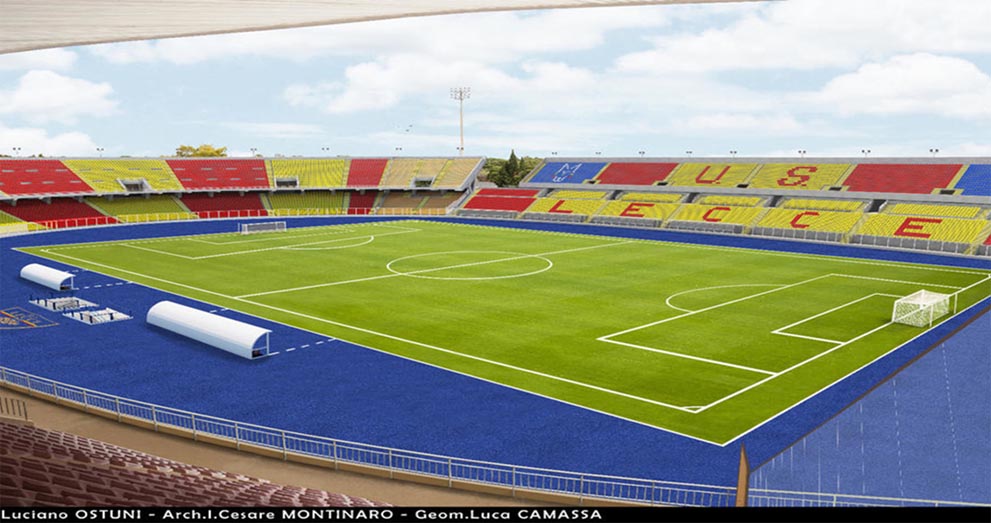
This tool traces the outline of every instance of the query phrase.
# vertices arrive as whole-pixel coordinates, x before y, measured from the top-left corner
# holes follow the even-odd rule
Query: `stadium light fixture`
[[[15,157],[19,157],[20,152],[22,148],[20,147],[13,147],[14,155]]]
[[[808,150],[800,149],[796,152],[798,152],[801,158],[804,158]]]
[[[450,88],[450,94],[451,98],[457,100],[459,103],[459,122],[460,138],[459,155],[463,155],[464,149],[464,133],[463,114],[464,100],[470,98],[471,91],[471,87],[459,87],[457,88]]]
[[[929,151],[932,155],[933,159],[939,153],[939,149],[937,148],[930,148]]]
[[[738,152],[737,150],[730,150],[729,152],[732,157],[735,158]]]
[[[102,157],[102,155],[105,149],[102,147],[97,147],[96,150],[98,153],[99,157],[103,158]]]
[[[686,150],[685,152],[688,157],[691,157],[693,153],[693,151],[691,150]]]
[[[861,151],[864,156],[865,157],[866,157],[871,153],[871,149],[862,149]]]
[[[325,154],[323,155],[329,155],[330,149],[330,147],[321,147],[321,151]]]
[[[600,151],[596,151],[595,154],[597,156],[601,156],[602,152]]]
[[[400,146],[396,146],[395,149],[396,152],[398,153],[402,151],[404,149]]]
[[[253,147],[249,149],[252,157],[255,157],[257,152],[257,148],[253,148]]]
[[[556,151],[552,151],[551,154],[553,156],[557,156],[558,154],[558,152]]]
[[[645,151],[643,150],[639,150],[638,153],[640,157],[644,157],[645,153]]]

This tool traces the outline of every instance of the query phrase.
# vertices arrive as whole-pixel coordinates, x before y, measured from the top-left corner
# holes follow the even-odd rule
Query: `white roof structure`
[[[21,269],[20,276],[25,279],[57,291],[72,289],[73,285],[74,277],[72,273],[62,271],[43,265],[34,263],[26,265]]]
[[[265,0],[3,0],[0,4],[0,54],[38,49],[123,41],[289,28],[407,17],[470,12],[580,7],[726,2],[735,0],[411,0],[395,1],[373,0],[309,0],[305,1]]]
[[[248,359],[256,358],[256,349],[263,355],[268,354],[268,336],[272,331],[246,323],[217,315],[169,301],[160,301],[150,308],[147,314],[148,323],[182,335]]]

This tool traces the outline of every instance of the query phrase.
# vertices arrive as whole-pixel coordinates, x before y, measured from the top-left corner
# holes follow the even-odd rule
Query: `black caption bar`
[[[619,508],[615,507],[469,508],[434,507],[290,508],[42,508],[11,507],[0,509],[0,522],[15,521],[126,522],[255,521],[292,522],[334,521],[437,522],[461,521],[474,522],[490,521],[528,522],[551,521],[638,522],[713,522],[734,521],[757,522],[835,522],[850,523],[859,521],[885,523],[893,521],[991,522],[991,507],[959,508],[874,508],[812,509],[720,508],[715,509],[693,508]]]

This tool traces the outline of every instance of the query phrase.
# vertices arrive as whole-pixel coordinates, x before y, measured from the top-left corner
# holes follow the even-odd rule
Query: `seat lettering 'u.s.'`
[[[708,173],[712,166],[707,165],[700,174],[696,176],[695,181],[701,184],[719,184],[721,180],[730,169],[732,167],[729,165],[724,166],[722,170],[714,177],[710,178],[706,178],[707,173]]]

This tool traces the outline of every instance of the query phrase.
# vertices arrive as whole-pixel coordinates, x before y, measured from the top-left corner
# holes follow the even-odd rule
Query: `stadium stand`
[[[345,195],[341,192],[319,191],[310,191],[306,192],[277,192],[261,196],[269,201],[270,215],[277,216],[306,215],[335,214],[342,213],[345,206]]]
[[[869,214],[864,224],[855,232],[860,235],[919,239],[966,244],[972,244],[978,241],[982,233],[989,225],[988,220],[926,216],[911,216],[882,213]]]
[[[162,458],[72,434],[38,428],[28,423],[0,421],[0,468],[0,506],[273,506],[366,507],[387,505],[361,498],[300,487],[278,485],[261,479],[200,467]]]
[[[473,197],[464,205],[464,209],[479,210],[508,211],[522,212],[534,202],[535,198],[517,197],[508,197],[477,195]]]
[[[767,189],[781,189],[822,190],[838,185],[842,178],[850,168],[850,164],[821,164],[813,165],[772,163],[762,165],[749,183],[750,188]]]
[[[21,195],[53,195],[76,194],[90,194],[94,192],[92,188],[72,172],[68,167],[58,160],[38,160],[34,159],[18,160],[0,159],[0,191],[12,196]]]
[[[450,160],[434,181],[433,188],[457,189],[462,187],[476,168],[480,168],[483,161],[483,158],[457,158]]]
[[[116,223],[117,220],[101,213],[90,205],[68,198],[63,199],[53,199],[50,204],[40,200],[20,200],[14,205],[4,202],[0,202],[0,210],[22,220],[38,223],[53,228],[70,227],[80,225],[94,225],[112,223]]]
[[[677,202],[681,202],[685,195],[672,193],[654,193],[628,192],[621,195],[619,199],[622,200],[645,201],[660,202],[667,202],[672,203]]]
[[[948,187],[963,166],[959,164],[858,164],[842,184],[850,191],[914,194],[930,194],[939,189]]]
[[[0,212],[0,225],[15,223],[20,223],[24,221],[10,214],[4,212]]]
[[[607,164],[602,162],[546,162],[526,183],[550,183],[573,184],[584,183],[596,177]]]
[[[974,164],[969,166],[955,185],[954,188],[962,190],[962,194],[966,196],[991,196],[991,164]]]
[[[137,184],[141,191],[165,192],[170,191],[182,191],[183,187],[166,162],[162,160],[134,159],[111,159],[107,160],[97,159],[67,159],[62,162],[88,184],[100,193],[112,193],[129,192],[121,180],[134,181],[144,181]]]
[[[339,188],[344,186],[344,179],[347,168],[347,160],[343,159],[271,159],[270,164],[271,182],[273,187],[278,187],[277,179],[296,179],[300,188]]]
[[[194,219],[199,217],[169,195],[150,195],[148,196],[120,197],[111,199],[98,197],[91,197],[84,199],[87,203],[107,215],[114,216],[120,222],[131,222],[148,221],[152,219],[169,219],[173,220],[186,219]]]
[[[479,190],[476,194],[480,196],[491,196],[514,197],[536,197],[540,192],[540,190],[532,189],[500,188],[484,188]]]
[[[421,209],[445,209],[454,203],[463,196],[463,193],[450,191],[443,193],[437,192],[425,193],[426,199],[421,206]]]
[[[407,188],[412,187],[415,179],[429,179],[431,184],[441,173],[450,160],[444,158],[393,158],[387,165],[383,173],[380,183],[380,187]]]
[[[423,193],[402,192],[391,192],[386,194],[378,206],[378,208],[399,209],[418,209],[424,204],[428,197]]]
[[[677,186],[696,186],[711,187],[716,186],[734,188],[746,181],[758,164],[748,163],[718,164],[697,163],[683,163],[668,178],[668,185]]]
[[[381,181],[385,168],[389,161],[388,159],[352,159],[347,173],[346,184],[347,187],[378,187]]]
[[[941,205],[917,203],[904,203],[894,202],[888,204],[883,208],[883,212],[891,214],[937,216],[968,218],[984,218],[987,214],[987,210],[977,206],[955,205]]]
[[[543,198],[538,198],[531,206],[526,209],[526,214],[539,213],[561,214],[590,216],[594,214],[606,203],[600,199],[566,199],[554,197],[545,197]]]
[[[166,161],[185,189],[193,190],[216,189],[257,189],[270,187],[269,178],[264,160],[258,159],[171,159]]]
[[[863,217],[863,212],[847,212],[777,208],[772,209],[757,223],[756,227],[775,229],[788,229],[842,233],[850,233]]]
[[[867,201],[847,200],[809,199],[799,198],[791,198],[784,201],[778,206],[782,208],[799,209],[811,209],[833,211],[857,211],[862,210],[867,206]]]
[[[605,191],[585,191],[577,190],[559,189],[553,191],[549,196],[551,197],[565,199],[603,199],[608,196],[609,192]]]
[[[681,205],[668,222],[667,227],[678,229],[741,233],[768,209],[761,207],[749,207],[722,205],[709,205],[690,203]]]
[[[655,185],[667,178],[678,165],[677,163],[629,162],[612,162],[596,177],[597,183],[617,185]]]
[[[258,193],[247,193],[242,195],[235,193],[190,193],[182,196],[181,201],[184,206],[202,218],[209,218],[229,216],[233,213],[235,215],[264,216],[268,214],[262,202]]]
[[[367,191],[363,193],[359,192],[351,192],[349,195],[349,201],[347,211],[348,214],[356,215],[370,214],[375,206],[375,203],[379,193],[376,191]]]
[[[614,200],[609,202],[596,212],[597,216],[602,216],[636,218],[646,218],[658,220],[664,220],[673,214],[678,207],[678,203],[668,203],[652,201]]]
[[[762,206],[765,202],[765,198],[752,196],[717,195],[713,194],[711,195],[703,195],[697,199],[694,203],[709,205],[752,206]]]
[[[523,189],[491,188],[483,188],[464,203],[459,214],[466,216],[481,216],[511,218],[516,217],[536,201],[536,197],[540,192],[539,190]]]

